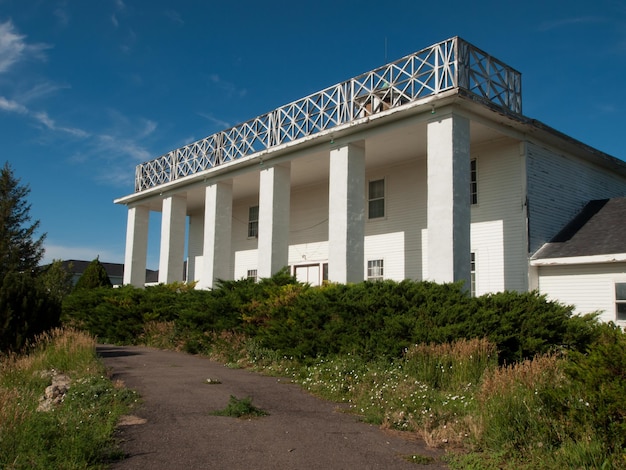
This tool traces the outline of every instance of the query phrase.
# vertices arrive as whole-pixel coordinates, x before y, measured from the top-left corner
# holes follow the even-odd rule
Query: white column
[[[159,283],[165,283],[182,282],[183,278],[184,258],[186,214],[186,196],[175,195],[164,198],[163,202],[162,211],[161,241],[160,248],[159,273]]]
[[[204,213],[189,214],[187,228],[188,228],[187,239],[187,283],[199,281],[201,277],[203,253],[204,235]]]
[[[145,287],[148,239],[149,211],[148,206],[129,206],[128,212],[125,257],[123,283],[132,285],[136,287]]]
[[[272,166],[260,171],[259,210],[258,257],[258,269],[257,273],[259,278],[266,278],[271,276],[288,265],[290,195],[290,163]]]
[[[365,208],[365,151],[362,145],[353,143],[330,151],[329,200],[329,255],[328,276],[330,281],[342,283],[356,283],[364,280],[364,230]]]
[[[202,271],[197,287],[205,289],[213,288],[216,279],[232,279],[231,264],[232,211],[232,181],[209,184],[205,190],[205,203]]]
[[[470,225],[471,221],[470,204],[470,142],[469,119],[455,114],[449,114],[429,123],[427,131],[427,183],[428,201],[427,205],[428,241],[428,278],[434,282],[445,283],[460,281],[465,281],[465,287],[469,289],[470,277]]]

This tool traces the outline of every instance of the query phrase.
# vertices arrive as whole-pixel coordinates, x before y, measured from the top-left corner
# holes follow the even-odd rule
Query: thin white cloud
[[[68,85],[64,84],[59,84],[51,82],[42,82],[37,84],[28,90],[19,92],[16,95],[16,101],[25,104],[40,98],[52,95],[53,94],[60,90],[72,88]]]
[[[8,112],[12,112],[20,114],[29,114],[29,110],[23,105],[13,100],[10,100],[0,96],[0,110]]]
[[[166,17],[167,17],[174,23],[181,26],[185,24],[185,23],[180,14],[180,13],[174,10],[166,10],[164,13]]]
[[[244,88],[238,88],[232,83],[224,80],[217,74],[209,74],[209,80],[220,89],[228,94],[228,95],[235,96],[242,98],[247,94],[247,90]]]
[[[8,71],[19,61],[32,57],[44,58],[43,51],[51,46],[44,44],[28,44],[25,40],[27,36],[19,34],[10,20],[0,24],[0,73],[4,73]]]
[[[539,31],[549,31],[566,27],[573,26],[583,25],[588,24],[594,24],[603,23],[607,21],[606,19],[601,17],[595,16],[584,16],[580,17],[576,17],[564,18],[551,21],[545,21],[539,24]]]
[[[64,28],[68,26],[70,20],[70,16],[67,9],[67,2],[65,1],[56,6],[54,11],[54,15],[57,19],[60,26]]]
[[[81,129],[62,126],[58,126],[52,118],[44,111],[33,111],[17,101],[7,99],[4,97],[0,96],[0,111],[28,116],[49,130],[66,133],[76,137],[83,138],[88,136],[87,132]]]
[[[197,114],[208,120],[213,126],[217,128],[216,131],[228,129],[233,125],[227,121],[222,120],[213,116],[212,114],[206,113],[199,113]]]

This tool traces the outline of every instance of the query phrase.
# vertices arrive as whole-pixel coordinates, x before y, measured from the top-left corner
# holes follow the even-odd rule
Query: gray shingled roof
[[[590,201],[573,220],[568,223],[551,241],[547,243],[534,254],[532,258],[538,259],[588,256],[608,254],[626,253],[626,197],[591,201]]]

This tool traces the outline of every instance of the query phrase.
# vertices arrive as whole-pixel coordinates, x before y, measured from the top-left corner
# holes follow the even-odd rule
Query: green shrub
[[[573,378],[580,388],[581,401],[586,405],[577,409],[575,414],[577,421],[595,428],[610,453],[621,452],[626,448],[626,405],[624,401],[626,394],[626,334],[618,327],[611,323],[598,326],[599,334],[597,339],[588,349],[586,353],[574,352],[570,354],[569,366],[566,370],[569,376]]]
[[[3,278],[0,287],[0,352],[17,351],[21,349],[32,339],[37,335],[46,331],[58,325],[61,311],[59,303],[45,291],[42,285],[28,273],[9,273]]]
[[[104,267],[97,257],[89,264],[75,285],[75,289],[91,289],[101,287],[107,287],[111,288],[112,284]]]
[[[563,305],[557,302],[546,300],[546,297],[535,292],[508,292],[489,294],[476,298],[476,316],[465,324],[471,336],[480,335],[485,335],[498,346],[501,363],[512,363],[531,358],[538,354],[544,354],[565,343],[568,331],[568,324],[572,315],[572,307]]]

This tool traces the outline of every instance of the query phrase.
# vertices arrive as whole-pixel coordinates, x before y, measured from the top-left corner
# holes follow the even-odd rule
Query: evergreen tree
[[[36,239],[36,233],[39,227],[39,221],[31,222],[30,210],[31,208],[26,199],[31,189],[26,185],[20,185],[20,180],[14,176],[13,171],[7,161],[0,171],[0,281],[10,272],[32,272],[38,265],[44,253],[43,245],[45,234]]]
[[[45,291],[52,297],[60,303],[73,289],[73,277],[71,271],[73,268],[73,264],[69,264],[68,269],[64,268],[62,260],[53,260],[52,264],[43,267],[38,277]]]
[[[104,267],[97,257],[89,264],[76,284],[75,289],[89,289],[101,287],[112,287],[112,284],[108,276]]]
[[[42,284],[30,273],[10,272],[0,281],[0,352],[19,351],[34,337],[58,325],[61,312],[61,304],[46,292]]]

